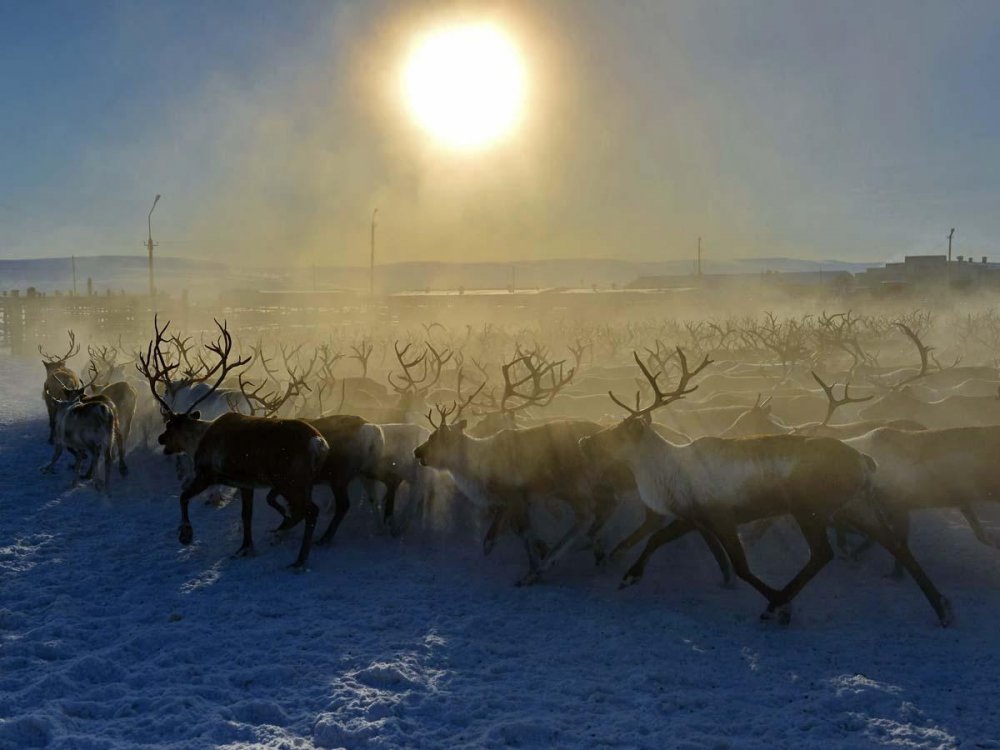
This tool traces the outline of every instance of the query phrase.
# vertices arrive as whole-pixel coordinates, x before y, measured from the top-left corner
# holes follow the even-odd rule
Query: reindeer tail
[[[329,446],[326,440],[322,437],[318,435],[310,439],[309,446],[310,466],[313,472],[319,471],[326,459],[329,450]]]

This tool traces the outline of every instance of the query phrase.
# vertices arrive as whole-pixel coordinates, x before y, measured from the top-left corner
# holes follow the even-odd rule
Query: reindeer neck
[[[184,428],[181,434],[184,445],[184,451],[190,456],[194,456],[198,447],[207,431],[212,425],[212,421],[206,420],[191,420]]]
[[[492,477],[490,456],[493,452],[490,438],[478,438],[463,434],[463,438],[451,459],[452,466],[447,467],[453,472],[483,481],[489,481]]]

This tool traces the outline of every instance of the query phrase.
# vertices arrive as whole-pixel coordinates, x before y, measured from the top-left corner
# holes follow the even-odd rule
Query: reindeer
[[[90,347],[92,359],[89,368],[93,376],[88,388],[91,397],[103,396],[110,400],[116,411],[121,439],[118,449],[119,470],[122,476],[126,475],[128,470],[125,461],[125,447],[128,443],[132,422],[136,412],[137,396],[135,388],[123,379],[112,381],[108,379],[121,370],[119,365],[115,365],[114,361],[98,355],[96,361]],[[107,366],[110,361],[111,367]]]
[[[66,366],[66,362],[80,352],[80,346],[76,343],[75,332],[68,330],[69,346],[65,354],[60,356],[47,354],[39,344],[38,350],[42,357],[46,373],[46,378],[43,387],[43,398],[48,413],[49,427],[48,444],[54,444],[55,423],[57,407],[56,401],[67,399],[66,387],[76,389],[81,384],[78,376]]]
[[[820,422],[812,422],[794,426],[789,426],[775,419],[770,412],[770,397],[761,401],[760,394],[753,407],[741,414],[731,426],[718,436],[726,438],[745,437],[760,435],[799,434],[817,437],[822,436],[844,440],[862,435],[880,427],[889,427],[908,430],[924,430],[925,426],[913,420],[865,420],[833,425],[828,424],[836,410],[844,405],[870,401],[874,396],[852,397],[849,392],[850,383],[845,383],[842,397],[838,399],[833,392],[837,384],[827,385],[814,371],[812,375],[827,396],[828,402],[826,417]]]
[[[476,438],[466,434],[467,420],[447,421],[457,410],[438,405],[438,422],[431,411],[426,415],[434,429],[426,441],[415,449],[414,454],[420,464],[450,472],[460,490],[477,505],[491,514],[492,521],[483,543],[485,553],[490,551],[501,528],[507,524],[524,541],[530,569],[517,583],[521,586],[534,584],[584,535],[600,559],[597,535],[616,507],[616,494],[622,485],[613,467],[598,469],[584,457],[579,448],[579,440],[600,430],[599,424],[583,421],[557,421],[525,429],[503,430],[489,437]],[[574,519],[572,526],[551,548],[547,548],[535,532],[530,522],[529,511],[533,505],[548,501],[562,502],[571,509]]]
[[[996,461],[1000,451],[1000,426],[964,427],[913,432],[890,428],[880,428],[862,436],[845,441],[848,445],[873,457],[880,465],[875,480],[876,491],[892,525],[904,540],[908,537],[911,513],[918,510],[938,508],[956,508],[961,512],[978,540],[987,545],[1000,548],[1000,536],[985,529],[974,512],[975,503],[982,501],[1000,502],[1000,476],[996,469]],[[897,561],[894,567],[894,576],[900,576],[903,570]],[[869,541],[854,551],[855,555],[867,548]]]
[[[618,554],[637,540],[651,534],[640,557],[623,578],[622,586],[634,584],[642,577],[648,559],[658,547],[694,530],[715,539],[724,549],[737,575],[756,589],[769,602],[761,618],[789,622],[791,602],[799,592],[834,556],[825,530],[829,524],[849,524],[884,546],[913,575],[944,626],[951,621],[950,606],[917,563],[905,542],[880,515],[870,498],[876,464],[871,458],[836,440],[792,435],[767,436],[744,439],[701,438],[686,446],[675,446],[660,438],[651,427],[651,413],[695,391],[689,381],[712,362],[707,357],[691,372],[682,351],[678,351],[682,372],[676,389],[664,393],[656,379],[634,355],[654,394],[651,404],[640,408],[638,392],[634,409],[610,394],[613,400],[630,414],[619,424],[582,439],[580,444],[589,462],[624,461],[632,471],[642,499],[654,514],[612,554]],[[775,589],[752,573],[737,531],[738,524],[784,514],[792,515],[810,548],[810,559],[782,589]],[[669,523],[659,521],[669,513],[677,517]]]
[[[329,544],[350,507],[348,485],[356,478],[376,479],[384,445],[382,429],[359,417],[347,415],[330,415],[317,418],[300,420],[315,428],[323,437],[329,448],[322,466],[317,475],[317,482],[328,484],[334,496],[335,512],[330,524],[319,540],[319,544]],[[289,364],[286,356],[286,365],[291,379],[283,395],[272,393],[262,395],[260,391],[263,385],[253,390],[247,390],[254,384],[243,381],[241,372],[239,380],[241,390],[249,403],[265,417],[274,417],[289,399],[299,394],[302,388],[306,388],[304,381],[311,369],[300,375]],[[279,487],[272,487],[267,496],[267,503],[282,516],[282,522],[274,531],[282,531],[292,528],[302,520],[302,515],[288,513],[276,500],[281,494]]]
[[[167,455],[185,453],[193,459],[194,475],[184,483],[180,496],[181,522],[178,532],[179,543],[187,545],[193,541],[193,531],[188,512],[190,499],[216,483],[237,488],[241,493],[243,541],[235,556],[254,555],[252,524],[254,489],[260,487],[274,488],[286,499],[292,516],[305,518],[305,527],[299,554],[292,568],[303,568],[307,562],[319,510],[310,498],[330,447],[315,428],[299,420],[248,416],[229,411],[212,420],[203,420],[197,406],[214,395],[230,372],[247,364],[251,359],[243,358],[230,362],[232,339],[225,325],[216,322],[221,337],[207,348],[217,356],[217,363],[211,370],[217,374],[215,381],[182,412],[177,412],[160,393],[160,388],[169,393],[170,375],[180,364],[168,363],[160,348],[168,322],[162,330],[154,320],[156,335],[137,366],[148,382],[151,393],[160,405],[165,417],[165,430],[157,439]]]
[[[94,486],[110,496],[110,470],[112,445],[117,438],[121,452],[121,438],[114,406],[106,397],[85,397],[85,387],[72,387],[60,381],[60,389],[66,398],[60,399],[48,394],[48,398],[55,406],[54,451],[50,462],[42,468],[43,473],[51,473],[65,448],[75,456],[74,467],[74,487],[81,479],[88,480],[93,477],[99,464],[103,460],[103,481],[99,474]],[[81,477],[82,465],[85,454],[90,456],[90,464],[87,473]]]

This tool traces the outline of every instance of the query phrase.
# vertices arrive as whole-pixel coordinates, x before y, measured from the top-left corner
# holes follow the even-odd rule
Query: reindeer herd
[[[601,567],[616,563],[643,541],[645,547],[624,574],[622,586],[636,584],[656,549],[693,531],[703,540],[728,582],[734,572],[768,602],[761,617],[787,623],[795,597],[839,552],[854,557],[876,543],[917,583],[943,626],[953,620],[950,607],[908,545],[912,511],[956,509],[982,543],[1000,548],[1000,539],[976,515],[980,503],[1000,500],[1000,377],[994,357],[1000,344],[1000,317],[991,311],[942,322],[919,310],[893,317],[852,312],[795,317],[732,318],[720,321],[572,324],[516,330],[490,324],[453,331],[436,322],[396,340],[397,330],[356,338],[342,350],[333,340],[243,343],[221,323],[197,342],[155,322],[152,340],[131,350],[122,343],[88,347],[89,364],[80,376],[67,364],[82,350],[72,332],[64,355],[42,353],[52,458],[42,471],[52,472],[64,450],[73,456],[74,481],[89,480],[110,494],[112,464],[127,476],[126,452],[148,449],[152,440],[174,459],[180,484],[180,544],[193,542],[189,501],[215,485],[240,493],[243,536],[237,556],[253,554],[254,492],[265,488],[281,533],[304,526],[295,568],[306,566],[320,514],[312,488],[327,484],[333,495],[332,514],[317,543],[329,545],[350,508],[352,483],[367,496],[379,525],[397,535],[426,522],[441,508],[460,505],[482,521],[484,552],[489,553],[502,533],[512,533],[524,545],[528,568],[517,584],[532,585],[575,548],[588,547]],[[782,517],[791,519],[809,548],[809,559],[784,586],[768,585],[749,566],[747,551]],[[609,539],[610,519],[631,503],[643,517],[625,537]],[[955,360],[943,365],[924,339],[935,331],[948,338]],[[568,518],[556,534],[538,518],[544,510]],[[988,364],[963,366],[960,357],[972,354]],[[915,366],[898,365],[915,348]]]

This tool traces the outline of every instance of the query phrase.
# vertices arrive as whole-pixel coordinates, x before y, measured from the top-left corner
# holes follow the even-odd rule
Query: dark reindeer
[[[165,416],[165,430],[158,439],[166,455],[185,453],[193,458],[194,474],[185,484],[180,495],[181,520],[178,537],[181,544],[188,545],[193,541],[193,529],[187,512],[191,498],[215,484],[238,488],[241,494],[243,541],[235,556],[253,555],[252,521],[254,489],[261,487],[274,488],[286,499],[292,514],[305,519],[305,528],[299,554],[292,567],[301,569],[307,562],[319,510],[311,500],[312,490],[329,450],[327,443],[316,429],[299,420],[248,416],[230,412],[211,420],[201,420],[197,405],[216,391],[230,372],[247,364],[250,358],[229,361],[233,341],[225,326],[215,321],[221,333],[219,339],[206,347],[218,358],[212,373],[218,373],[214,383],[181,413],[174,412],[168,402],[161,397],[158,386],[168,392],[170,373],[180,365],[168,362],[161,351],[162,337],[169,323],[162,330],[157,327],[155,340],[151,342],[137,367],[147,379],[153,397],[159,402]]]

